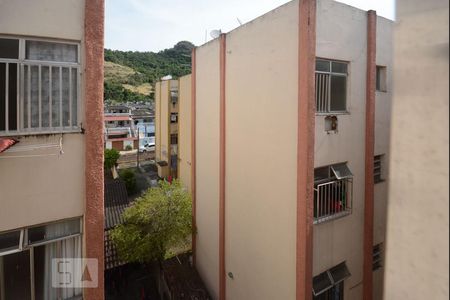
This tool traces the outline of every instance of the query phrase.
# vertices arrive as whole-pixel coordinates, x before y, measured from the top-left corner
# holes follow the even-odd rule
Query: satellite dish
[[[220,31],[222,30],[213,30],[210,32],[210,36],[214,39],[219,37],[222,32]]]

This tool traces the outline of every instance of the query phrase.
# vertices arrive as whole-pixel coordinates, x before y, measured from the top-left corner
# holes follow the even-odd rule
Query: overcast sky
[[[179,41],[184,40],[190,41],[197,45],[204,44],[206,35],[207,40],[211,39],[209,34],[211,30],[218,29],[227,32],[239,26],[239,22],[245,23],[289,1],[285,0],[173,0],[106,0],[106,26],[105,47],[111,49],[145,51],[151,51],[155,52],[171,47]],[[380,15],[390,19],[394,19],[395,13],[395,0],[339,0],[342,2],[365,10],[374,9]]]

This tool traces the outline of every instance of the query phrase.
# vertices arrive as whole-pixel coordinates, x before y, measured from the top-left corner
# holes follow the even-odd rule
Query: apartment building
[[[191,112],[192,108],[191,99],[191,75],[187,75],[175,80],[174,79],[164,80],[156,83],[155,94],[155,133],[156,151],[155,153],[159,176],[165,178],[170,175],[173,178],[179,178],[190,192],[191,190],[191,149],[192,145],[191,140]]]
[[[105,149],[115,149],[121,151],[136,149],[138,148],[138,141],[137,130],[129,108],[125,107],[127,109],[122,109],[108,108],[104,109],[107,111],[104,115],[104,121]]]
[[[38,1],[9,0],[0,2],[0,139],[17,142],[0,155],[0,300],[17,299],[103,299],[103,116],[103,36],[104,2],[100,0],[81,1],[77,0],[44,0]],[[71,259],[91,258],[90,265],[85,265],[79,260],[66,262]],[[51,261],[64,258],[63,267],[59,268]],[[72,283],[58,276],[57,272],[66,272]],[[87,271],[91,277],[82,277]]]
[[[396,23],[394,33],[394,88],[392,96],[392,124],[388,211],[385,286],[384,299],[390,300],[397,299],[432,299],[441,300],[449,298],[449,138],[448,130],[449,126],[449,1],[436,0],[424,2],[415,0],[411,1],[400,0],[396,2]]]
[[[390,124],[392,21],[377,16],[375,11],[364,11],[330,0],[294,0],[195,49],[193,53],[192,78],[192,187],[196,233],[193,244],[195,264],[214,299],[381,299],[383,287],[383,253],[385,237],[386,183],[386,164],[389,159],[389,128]]]

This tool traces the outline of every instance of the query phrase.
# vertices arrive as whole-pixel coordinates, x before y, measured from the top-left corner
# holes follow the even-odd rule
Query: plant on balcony
[[[192,203],[190,194],[184,188],[178,180],[175,180],[171,183],[161,180],[158,187],[148,189],[144,194],[133,203],[123,214],[124,222],[116,227],[112,232],[112,239],[115,246],[121,259],[128,262],[136,262],[149,264],[156,261],[161,261],[169,256],[170,250],[186,243],[189,239],[192,232],[192,212],[191,207]]]

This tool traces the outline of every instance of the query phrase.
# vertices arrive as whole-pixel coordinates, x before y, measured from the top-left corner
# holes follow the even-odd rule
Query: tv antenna
[[[241,21],[238,17],[236,18],[240,26],[242,25],[242,22]]]

